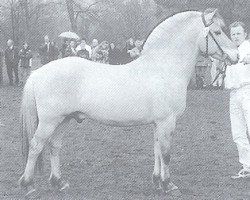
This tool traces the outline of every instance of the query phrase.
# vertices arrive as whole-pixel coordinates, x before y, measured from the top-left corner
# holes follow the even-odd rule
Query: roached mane
[[[158,27],[167,20],[175,16],[176,15],[182,14],[180,13],[174,13],[173,15],[169,16],[168,16],[155,25],[151,31],[149,32],[144,41],[142,47],[143,50],[144,48],[144,46],[150,36],[156,29]],[[225,25],[224,21],[222,17],[219,13],[220,12],[216,12],[216,13],[213,20],[214,20],[214,24],[215,23],[221,26],[221,27],[225,27]],[[205,15],[214,11],[215,11],[215,8],[209,8],[204,11],[203,11]],[[189,12],[194,13],[199,13],[197,12],[203,13],[200,11],[187,11],[183,13]]]

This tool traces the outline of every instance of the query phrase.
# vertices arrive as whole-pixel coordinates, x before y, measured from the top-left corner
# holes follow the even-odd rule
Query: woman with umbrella
[[[61,53],[61,57],[64,58],[65,57],[65,53],[68,46],[69,46],[70,40],[67,38],[65,38],[62,45],[61,50],[60,48]]]

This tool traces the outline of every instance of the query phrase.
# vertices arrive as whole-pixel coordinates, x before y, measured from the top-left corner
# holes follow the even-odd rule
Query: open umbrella
[[[59,35],[59,37],[71,39],[76,39],[77,40],[81,38],[75,33],[70,31],[67,32],[64,32]]]

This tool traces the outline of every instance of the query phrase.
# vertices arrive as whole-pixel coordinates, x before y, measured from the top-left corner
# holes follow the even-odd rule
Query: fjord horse
[[[156,187],[162,189],[165,193],[178,188],[170,180],[169,164],[170,158],[171,133],[175,130],[176,120],[185,111],[187,87],[198,56],[201,53],[222,59],[226,59],[235,64],[238,60],[238,49],[228,38],[222,30],[223,21],[216,10],[208,10],[203,13],[195,11],[190,11],[177,14],[165,20],[154,29],[145,42],[141,56],[133,62],[119,66],[97,63],[77,57],[70,57],[51,62],[33,72],[28,79],[24,89],[21,110],[22,131],[24,152],[26,152],[27,159],[25,170],[19,181],[20,185],[27,189],[27,195],[35,191],[33,179],[36,164],[40,164],[40,157],[46,143],[50,148],[51,171],[50,180],[52,185],[63,191],[69,184],[62,180],[59,161],[59,152],[62,145],[62,135],[55,130],[73,118],[80,122],[86,117],[113,126],[130,126],[146,124],[154,124],[154,150],[155,160],[153,174],[153,182]]]

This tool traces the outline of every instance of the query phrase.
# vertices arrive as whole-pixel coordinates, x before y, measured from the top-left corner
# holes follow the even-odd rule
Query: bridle
[[[221,73],[222,75],[222,80],[223,78],[222,82],[224,85],[224,81],[226,74],[227,65],[225,60],[229,57],[228,56],[223,50],[220,45],[217,41],[214,36],[211,32],[212,31],[208,30],[208,34],[206,36],[206,51],[204,55],[202,55],[206,58],[208,58],[209,57],[208,52],[208,36],[210,35],[211,37],[214,41],[218,48],[222,54],[222,58],[221,60],[223,61],[223,65],[224,65],[222,70],[217,74],[215,78],[212,82],[211,85],[213,85],[213,84],[218,78]],[[215,22],[211,21],[208,25],[205,19],[205,16],[203,12],[202,14],[202,20],[205,27],[206,28],[210,28],[208,27]],[[223,87],[220,88],[223,89]]]
[[[217,41],[214,36],[209,29],[207,36],[206,34],[206,51],[204,55],[205,58],[208,58],[209,54],[208,56],[208,40],[209,36],[208,38],[209,34],[214,41],[218,48],[222,54],[223,60],[225,60],[228,56],[223,50],[220,45]],[[212,20],[208,25],[205,19],[204,13],[202,13],[202,20],[205,27],[205,28],[209,28],[210,25],[214,23],[213,22]]]

